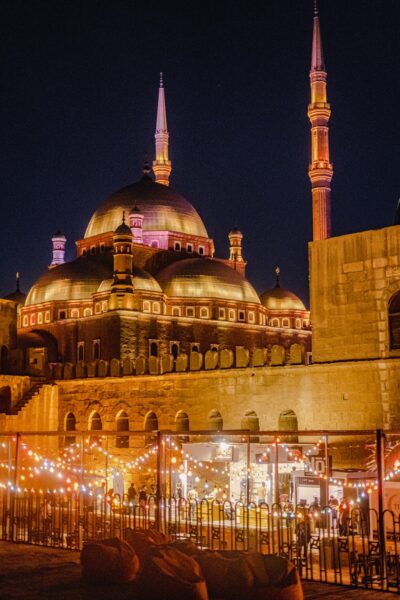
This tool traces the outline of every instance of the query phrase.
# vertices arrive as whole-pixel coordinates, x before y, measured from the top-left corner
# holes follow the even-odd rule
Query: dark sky
[[[90,216],[105,196],[140,177],[144,153],[152,155],[159,71],[164,71],[171,159],[173,165],[172,184],[197,208],[216,244],[218,256],[228,256],[226,233],[236,224],[244,234],[244,251],[248,264],[248,277],[260,293],[274,284],[274,265],[281,264],[282,284],[308,300],[307,242],[311,236],[311,194],[307,172],[310,147],[307,115],[312,24],[312,0],[285,0],[196,2],[108,1],[2,0],[0,11],[1,151],[1,232],[0,293],[13,291],[15,270],[21,271],[25,292],[51,261],[51,234],[60,227],[68,239],[68,258],[74,258],[74,241],[82,237]],[[391,225],[400,190],[399,121],[400,96],[400,0],[320,0],[319,4],[332,114],[330,132],[331,156],[335,169],[332,198],[334,235]]]

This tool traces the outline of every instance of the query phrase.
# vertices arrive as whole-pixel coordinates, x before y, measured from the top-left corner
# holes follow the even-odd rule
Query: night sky
[[[59,227],[67,237],[67,258],[75,257],[75,239],[80,239],[95,208],[112,192],[140,178],[144,154],[153,155],[159,70],[164,72],[173,185],[196,207],[215,242],[218,256],[228,257],[227,233],[234,225],[242,229],[248,278],[260,293],[274,284],[274,266],[280,263],[283,284],[308,301],[307,243],[312,233],[310,184],[307,173],[310,150],[310,127],[307,117],[312,26],[312,0],[223,1],[215,2],[72,1],[2,0],[0,11],[1,151],[1,230],[0,293],[13,292],[15,271],[20,270],[24,292],[51,262],[51,236]],[[331,104],[330,144],[334,173],[332,199],[333,235],[391,225],[400,190],[399,121],[400,93],[400,0],[320,0],[319,5],[328,81],[328,98]]]

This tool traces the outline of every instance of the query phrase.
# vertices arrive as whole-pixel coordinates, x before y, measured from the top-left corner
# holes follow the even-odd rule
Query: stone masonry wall
[[[388,325],[388,304],[392,295],[400,289],[400,226],[395,226],[382,229],[362,232],[309,243],[311,321],[313,329],[313,362],[377,358],[400,355],[399,351],[391,352]]]
[[[208,428],[207,416],[211,410],[216,409],[221,413],[225,429],[240,428],[242,419],[247,410],[253,410],[258,414],[261,429],[278,429],[278,417],[283,410],[292,409],[297,415],[299,429],[374,429],[378,427],[400,427],[400,413],[397,400],[399,391],[400,361],[389,360],[323,365],[272,367],[237,369],[222,371],[171,374],[160,376],[134,376],[130,377],[59,381],[59,423],[63,423],[67,412],[72,411],[76,415],[78,429],[87,429],[90,415],[95,410],[101,414],[104,429],[115,430],[115,417],[121,409],[128,413],[131,429],[143,429],[145,417],[149,411],[155,411],[160,429],[173,428],[177,412],[181,410],[188,414],[191,429]]]

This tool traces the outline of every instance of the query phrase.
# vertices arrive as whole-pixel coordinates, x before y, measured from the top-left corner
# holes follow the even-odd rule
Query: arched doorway
[[[278,429],[281,431],[289,431],[298,432],[298,422],[297,417],[294,411],[290,409],[281,412],[279,416],[278,423]],[[281,440],[286,443],[298,443],[298,435],[284,435]]]

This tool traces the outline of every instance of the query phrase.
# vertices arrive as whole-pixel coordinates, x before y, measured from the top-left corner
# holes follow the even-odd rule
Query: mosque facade
[[[312,154],[309,169],[312,193],[313,239],[309,244],[311,313],[294,293],[281,286],[278,267],[275,287],[258,294],[246,277],[246,262],[242,252],[243,235],[236,227],[229,232],[229,258],[215,257],[214,245],[197,210],[169,185],[171,172],[164,86],[160,78],[155,137],[155,161],[145,165],[141,179],[106,198],[90,219],[83,239],[76,242],[77,256],[72,262],[64,262],[66,238],[59,230],[53,236],[52,264],[25,295],[18,289],[0,302],[1,365],[0,426],[3,430],[86,430],[95,428],[114,430],[121,426],[137,429],[223,429],[249,428],[276,429],[281,425],[302,429],[359,429],[392,428],[400,425],[399,395],[400,321],[400,226],[332,237],[330,220],[332,167],[329,154],[329,106],[319,18],[315,13],[310,77],[311,97],[308,112],[311,125]]]

